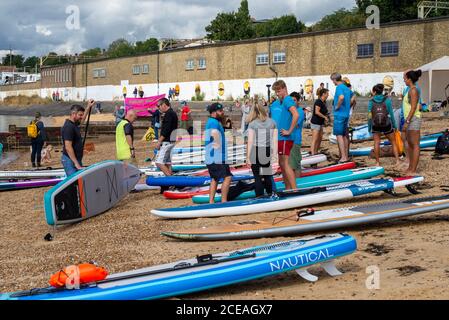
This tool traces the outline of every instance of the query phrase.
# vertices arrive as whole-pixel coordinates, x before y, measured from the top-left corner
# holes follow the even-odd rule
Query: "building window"
[[[269,60],[268,53],[264,53],[260,54],[257,54],[256,57],[256,65],[264,65],[268,64]]]
[[[149,66],[148,64],[144,64],[142,67],[142,74],[148,74],[149,72]]]
[[[194,70],[195,66],[195,61],[192,59],[188,60],[186,62],[186,70]]]
[[[206,69],[206,59],[204,58],[200,58],[198,61],[198,69]]]
[[[135,65],[132,67],[132,71],[133,75],[137,75],[140,74],[141,70],[140,72],[140,65]]]
[[[103,69],[94,69],[93,72],[93,77],[96,78],[105,78],[106,76],[106,69],[102,68]]]
[[[273,57],[273,63],[285,63],[286,61],[286,53],[284,52],[274,52]]]
[[[398,56],[399,54],[399,43],[398,41],[395,41],[391,42],[382,42],[381,45],[381,56]]]
[[[363,45],[358,45],[358,50],[357,57],[360,58],[366,58],[373,57],[374,53],[374,45],[372,44],[361,44]]]

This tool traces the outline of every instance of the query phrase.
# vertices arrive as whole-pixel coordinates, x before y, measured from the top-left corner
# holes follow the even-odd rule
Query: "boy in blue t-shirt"
[[[283,80],[277,80],[272,86],[273,89],[278,97],[278,102],[273,103],[270,111],[272,119],[276,122],[276,126],[278,129],[278,148],[279,164],[281,169],[286,190],[295,189],[296,187],[295,171],[289,166],[289,157],[294,144],[295,132],[299,116],[296,105],[292,98],[288,95],[287,86]]]
[[[336,87],[336,91],[334,96],[333,111],[334,118],[333,133],[336,137],[340,154],[340,158],[339,163],[349,162],[349,142],[348,129],[350,113],[351,91],[346,85],[342,78],[341,74],[337,73],[333,73],[331,76],[331,79]]]
[[[298,110],[299,117],[296,129],[294,135],[294,144],[290,154],[289,160],[289,164],[295,172],[296,179],[300,177],[302,166],[301,167],[302,156],[301,152],[302,138],[302,131],[305,118],[305,114],[303,108],[299,104],[301,97],[299,93],[293,91],[290,95],[293,99],[297,107],[297,112]]]
[[[219,181],[223,179],[221,190],[222,202],[227,202],[228,194],[232,178],[232,174],[229,166],[226,162],[227,152],[225,133],[222,125],[222,121],[224,118],[223,106],[217,102],[207,107],[210,115],[206,125],[205,140],[205,161],[211,178],[212,178],[210,186],[209,199],[210,203],[214,203],[214,200]]]

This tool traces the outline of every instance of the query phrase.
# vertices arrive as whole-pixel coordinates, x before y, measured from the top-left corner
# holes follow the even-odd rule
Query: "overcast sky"
[[[205,36],[205,28],[219,12],[237,11],[241,0],[167,0],[163,1],[145,0],[42,0],[35,1],[23,0],[0,0],[0,56],[4,55],[11,46],[14,51],[26,56],[41,55],[53,51],[59,54],[75,53],[96,47],[105,48],[114,40],[123,37],[130,41],[144,40],[150,37],[163,38],[196,38]],[[282,0],[278,1],[268,0],[249,0],[250,14],[257,19],[265,19],[293,13],[302,21],[308,25],[317,21],[323,16],[341,8],[352,8],[355,4],[355,0]],[[79,9],[79,29],[73,24],[74,10],[68,6],[74,6]],[[66,22],[69,18],[70,29],[66,27]]]

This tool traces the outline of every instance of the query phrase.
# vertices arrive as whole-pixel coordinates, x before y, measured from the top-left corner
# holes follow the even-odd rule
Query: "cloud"
[[[36,25],[35,28],[36,32],[43,35],[48,37],[49,36],[53,33],[45,26],[40,25]]]
[[[106,0],[91,1],[87,0],[40,0],[39,2],[29,1],[0,1],[0,50],[7,50],[10,44],[14,50],[20,50],[25,56],[36,55],[44,55],[51,51],[62,54],[80,52],[87,49],[97,47],[106,49],[111,42],[119,38],[123,38],[133,42],[153,37],[158,38],[179,38],[183,39],[204,37],[206,33],[205,28],[219,12],[225,12],[236,11],[240,5],[240,0],[231,0],[227,1],[217,0]],[[257,19],[266,19],[288,14],[293,14],[304,23],[309,24],[316,22],[325,15],[343,7],[352,8],[355,4],[355,0],[288,0],[280,1],[274,4],[272,0],[249,0],[249,9],[252,16]],[[70,15],[65,10],[73,4],[79,8],[80,29],[66,28],[66,21]]]

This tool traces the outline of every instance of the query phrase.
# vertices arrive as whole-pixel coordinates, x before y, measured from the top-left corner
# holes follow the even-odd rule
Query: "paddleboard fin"
[[[407,185],[405,186],[408,191],[412,194],[414,195],[419,194],[421,193],[417,190],[416,185],[417,184],[410,184],[412,185]]]
[[[299,276],[307,281],[312,282],[316,282],[318,279],[318,277],[311,274],[305,269],[297,269],[296,271]]]
[[[343,274],[341,271],[339,271],[335,265],[333,260],[322,263],[321,265],[326,272],[331,276],[335,277]]]
[[[388,190],[384,190],[384,192],[395,197],[396,197],[398,196],[394,189],[386,189]]]

